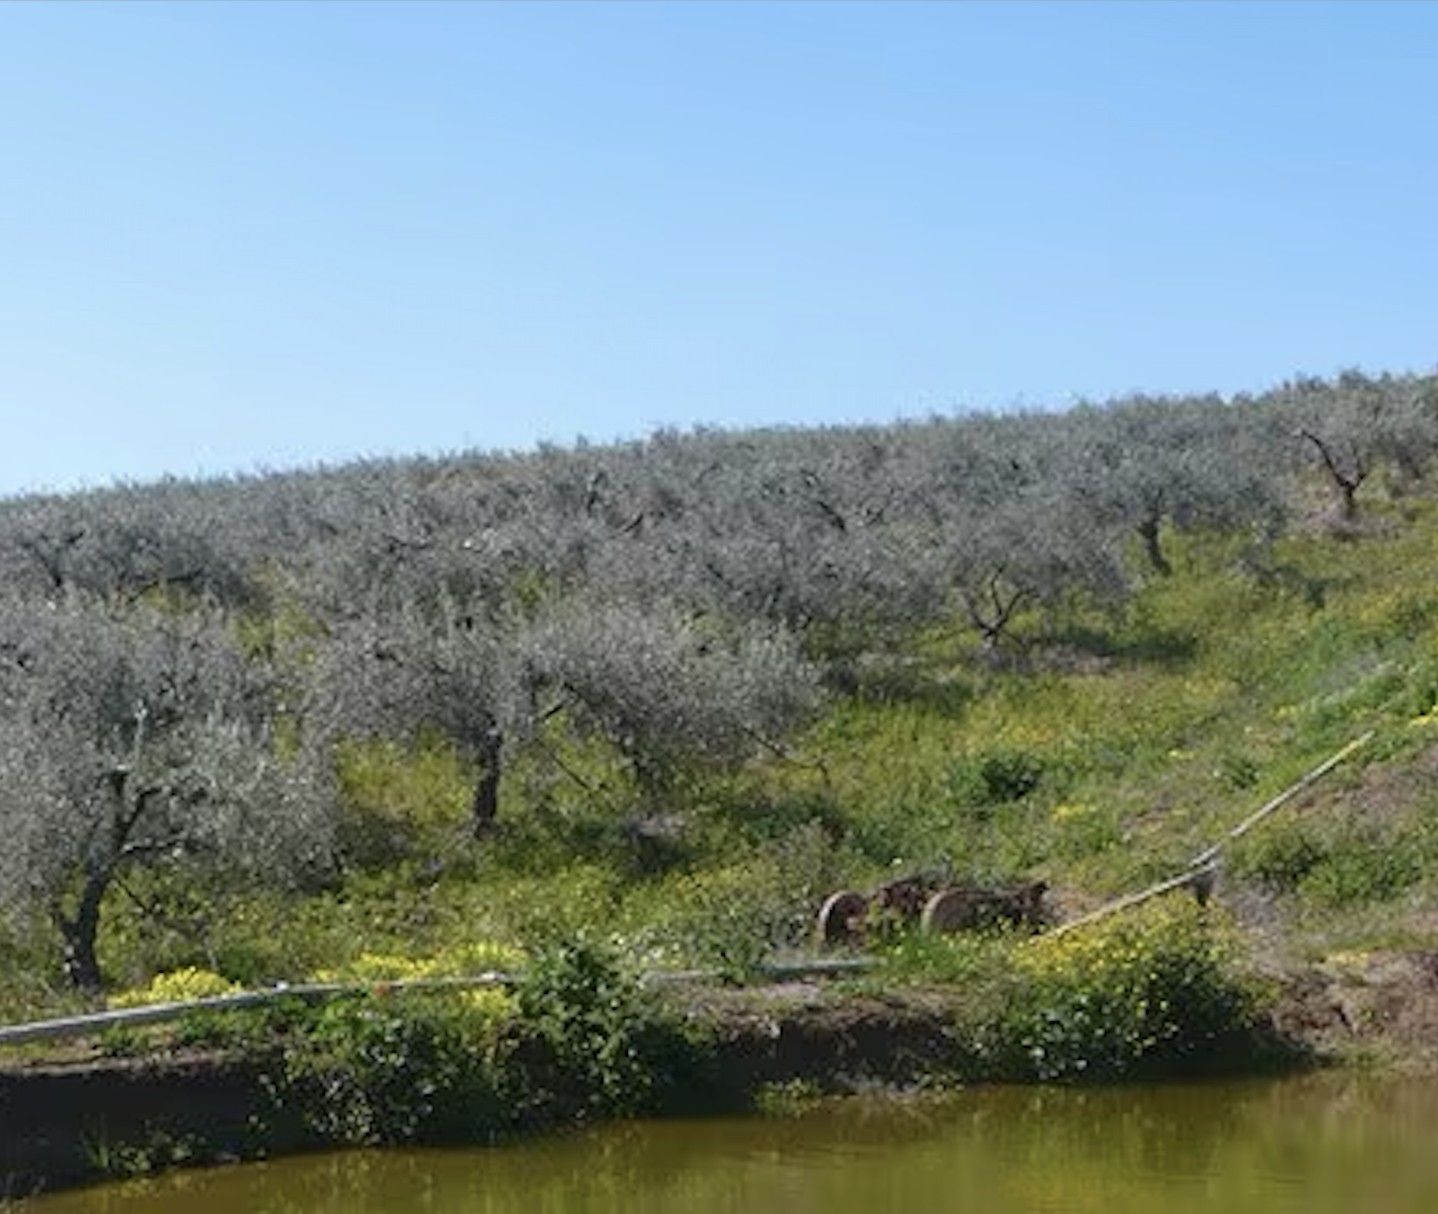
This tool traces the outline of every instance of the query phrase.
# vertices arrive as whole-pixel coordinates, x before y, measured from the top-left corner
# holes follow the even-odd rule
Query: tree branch
[[[1332,477],[1340,487],[1355,491],[1366,477],[1367,473],[1362,458],[1355,453],[1353,473],[1346,473],[1327,443],[1315,433],[1305,428],[1300,430],[1299,434],[1314,444]]]

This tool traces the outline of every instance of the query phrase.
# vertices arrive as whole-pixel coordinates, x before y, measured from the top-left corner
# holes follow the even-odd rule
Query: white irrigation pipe
[[[242,1010],[293,997],[314,1002],[354,995],[512,987],[521,975],[488,970],[477,975],[462,977],[334,983],[279,984],[270,988],[196,999],[117,1009],[0,1027],[0,1046],[91,1036],[112,1028],[144,1026],[174,1021],[194,1012]],[[863,958],[839,958],[760,966],[759,975],[772,980],[810,976],[832,976],[862,971],[873,963]],[[720,977],[720,971],[709,969],[651,971],[641,976],[645,983],[663,985],[709,980]]]
[[[1137,892],[1115,899],[1080,917],[1058,926],[1047,934],[1057,937],[1174,889],[1190,885],[1210,874],[1223,848],[1246,833],[1276,810],[1313,785],[1373,738],[1377,731],[1369,730],[1348,744],[1256,810],[1225,834],[1219,841],[1195,855],[1182,872]]]
[[[1189,870],[1200,869],[1210,864],[1227,844],[1240,837],[1277,809],[1308,788],[1374,738],[1376,730],[1371,729],[1355,739],[1262,806],[1229,831],[1220,841],[1196,855],[1189,863]]]

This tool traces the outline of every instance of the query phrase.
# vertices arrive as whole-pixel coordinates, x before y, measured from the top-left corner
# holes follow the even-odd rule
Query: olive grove
[[[1121,605],[1136,584],[1171,572],[1174,534],[1218,529],[1271,540],[1302,502],[1301,486],[1318,484],[1351,521],[1378,467],[1420,478],[1438,453],[1438,398],[1433,377],[1345,374],[1231,399],[1131,397],[1061,412],[938,418],[887,426],[657,433],[646,441],[515,454],[373,461],[280,474],[0,499],[0,805],[0,906],[48,918],[64,942],[68,973],[82,987],[100,982],[95,936],[107,894],[139,866],[219,866],[260,881],[325,871],[342,842],[336,756],[343,745],[443,735],[473,774],[468,827],[482,840],[501,827],[506,773],[556,726],[602,742],[627,767],[647,810],[671,797],[681,775],[719,771],[776,748],[820,708],[830,670],[938,624],[964,630],[975,652],[992,656],[1036,634],[1067,605]]]

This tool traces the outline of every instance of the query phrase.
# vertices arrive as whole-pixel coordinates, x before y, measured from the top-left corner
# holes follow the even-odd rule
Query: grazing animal
[[[939,891],[926,902],[920,924],[926,932],[949,932],[977,930],[1002,925],[1036,928],[1045,921],[1043,899],[1047,889],[1047,882],[1036,881],[1002,889],[987,889],[970,886],[957,886]]]
[[[952,884],[941,874],[925,872],[908,875],[886,883],[866,895],[850,890],[838,891],[826,899],[818,914],[816,925],[818,942],[825,945],[859,944],[884,923],[917,923],[927,932],[974,931],[1006,924],[1018,928],[1038,928],[1046,922],[1044,899],[1048,886],[1043,880],[1000,888]]]

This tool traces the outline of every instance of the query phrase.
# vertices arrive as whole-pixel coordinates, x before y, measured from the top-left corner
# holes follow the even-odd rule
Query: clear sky
[[[966,407],[1056,403],[1128,390],[1256,389],[1299,371],[1431,369],[1438,361],[1438,5],[1410,4],[418,4],[21,4],[0,6],[0,492],[400,453],[637,435],[659,425],[883,420]]]

